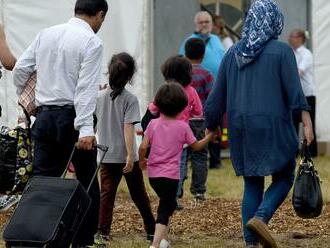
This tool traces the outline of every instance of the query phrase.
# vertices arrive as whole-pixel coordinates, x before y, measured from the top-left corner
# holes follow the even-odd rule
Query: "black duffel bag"
[[[31,122],[29,117],[26,124],[27,128],[23,128],[19,126],[14,128],[5,127],[5,126],[0,127],[0,193],[5,194],[11,194],[20,193],[24,188],[27,182],[32,174],[32,163],[33,157],[30,124]]]
[[[321,214],[323,206],[323,201],[320,183],[320,179],[311,156],[306,142],[303,143],[301,154],[301,161],[299,167],[294,185],[292,201],[294,209],[298,217],[305,218],[313,218],[317,217]]]

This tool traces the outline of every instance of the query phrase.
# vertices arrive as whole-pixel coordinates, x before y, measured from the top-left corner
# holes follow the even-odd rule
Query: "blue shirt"
[[[264,50],[254,62],[240,69],[236,63],[234,47],[227,52],[222,62],[219,75],[207,100],[205,108],[205,114],[206,128],[215,129],[219,124],[223,114],[227,111],[229,132],[229,139],[232,162],[237,175],[252,176],[267,176],[283,170],[288,166],[292,166],[298,146],[298,138],[292,120],[292,110],[309,110],[301,86],[294,53],[290,47],[284,43],[274,40],[270,40]]]
[[[216,78],[218,74],[219,67],[224,55],[225,51],[223,46],[218,36],[211,34],[207,35],[207,36],[196,33],[194,33],[183,42],[180,48],[179,53],[179,54],[184,55],[185,55],[185,49],[184,49],[186,41],[191,38],[198,38],[203,40],[206,44],[206,46],[204,58],[201,64],[202,66],[211,72],[214,78]]]

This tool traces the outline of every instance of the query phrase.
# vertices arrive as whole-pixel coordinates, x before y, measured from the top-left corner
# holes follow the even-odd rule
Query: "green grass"
[[[243,191],[243,181],[241,177],[237,177],[235,174],[229,159],[222,160],[224,165],[222,169],[216,170],[209,170],[207,185],[207,196],[212,197],[230,199],[241,199]],[[325,203],[330,201],[330,157],[319,157],[314,160],[316,168],[319,172],[322,182],[321,186]],[[191,181],[191,170],[189,169],[188,179],[185,183],[185,192],[189,193],[189,189]],[[123,192],[127,193],[128,191],[126,184],[124,180],[122,180],[119,188],[119,192]],[[146,186],[150,194],[154,194],[147,181],[145,176]],[[271,181],[271,177],[267,177],[266,182],[268,186]],[[297,160],[297,165],[299,162]]]

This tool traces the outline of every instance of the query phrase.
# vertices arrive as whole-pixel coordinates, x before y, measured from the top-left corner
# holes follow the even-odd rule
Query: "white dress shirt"
[[[42,30],[16,63],[13,73],[13,77],[14,83],[17,88],[17,94],[20,95],[30,74],[36,69],[37,70],[36,101],[37,106],[48,105],[74,105],[76,113],[76,117],[74,123],[75,129],[79,131],[79,137],[94,136],[93,125],[93,113],[96,107],[98,88],[101,78],[101,72],[103,49],[102,42],[96,35],[88,23],[78,18],[72,18],[67,23],[55,26]]]
[[[311,96],[315,96],[315,86],[313,72],[313,56],[311,52],[305,46],[301,46],[295,50],[294,51],[296,59],[300,77],[301,83],[303,90],[304,93],[306,97]]]

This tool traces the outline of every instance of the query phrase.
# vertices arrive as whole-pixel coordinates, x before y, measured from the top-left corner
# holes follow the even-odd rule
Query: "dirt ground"
[[[175,213],[171,225],[171,238],[173,247],[243,247],[241,231],[240,202],[237,200],[227,200],[219,198],[212,198],[197,204],[193,201],[187,199],[183,201],[186,209]],[[276,214],[270,225],[271,230],[275,233],[275,237],[279,241],[280,247],[310,247],[316,248],[330,247],[330,204],[326,204],[321,217],[309,220],[304,220],[295,216],[291,204],[288,200]],[[117,197],[112,230],[113,240],[108,247],[129,247],[136,248],[148,246],[143,237],[144,234],[142,221],[138,212],[130,200],[125,193],[120,193]],[[10,215],[10,212],[5,214],[0,214],[1,231]],[[155,213],[157,203],[157,199],[152,196],[152,204]]]

